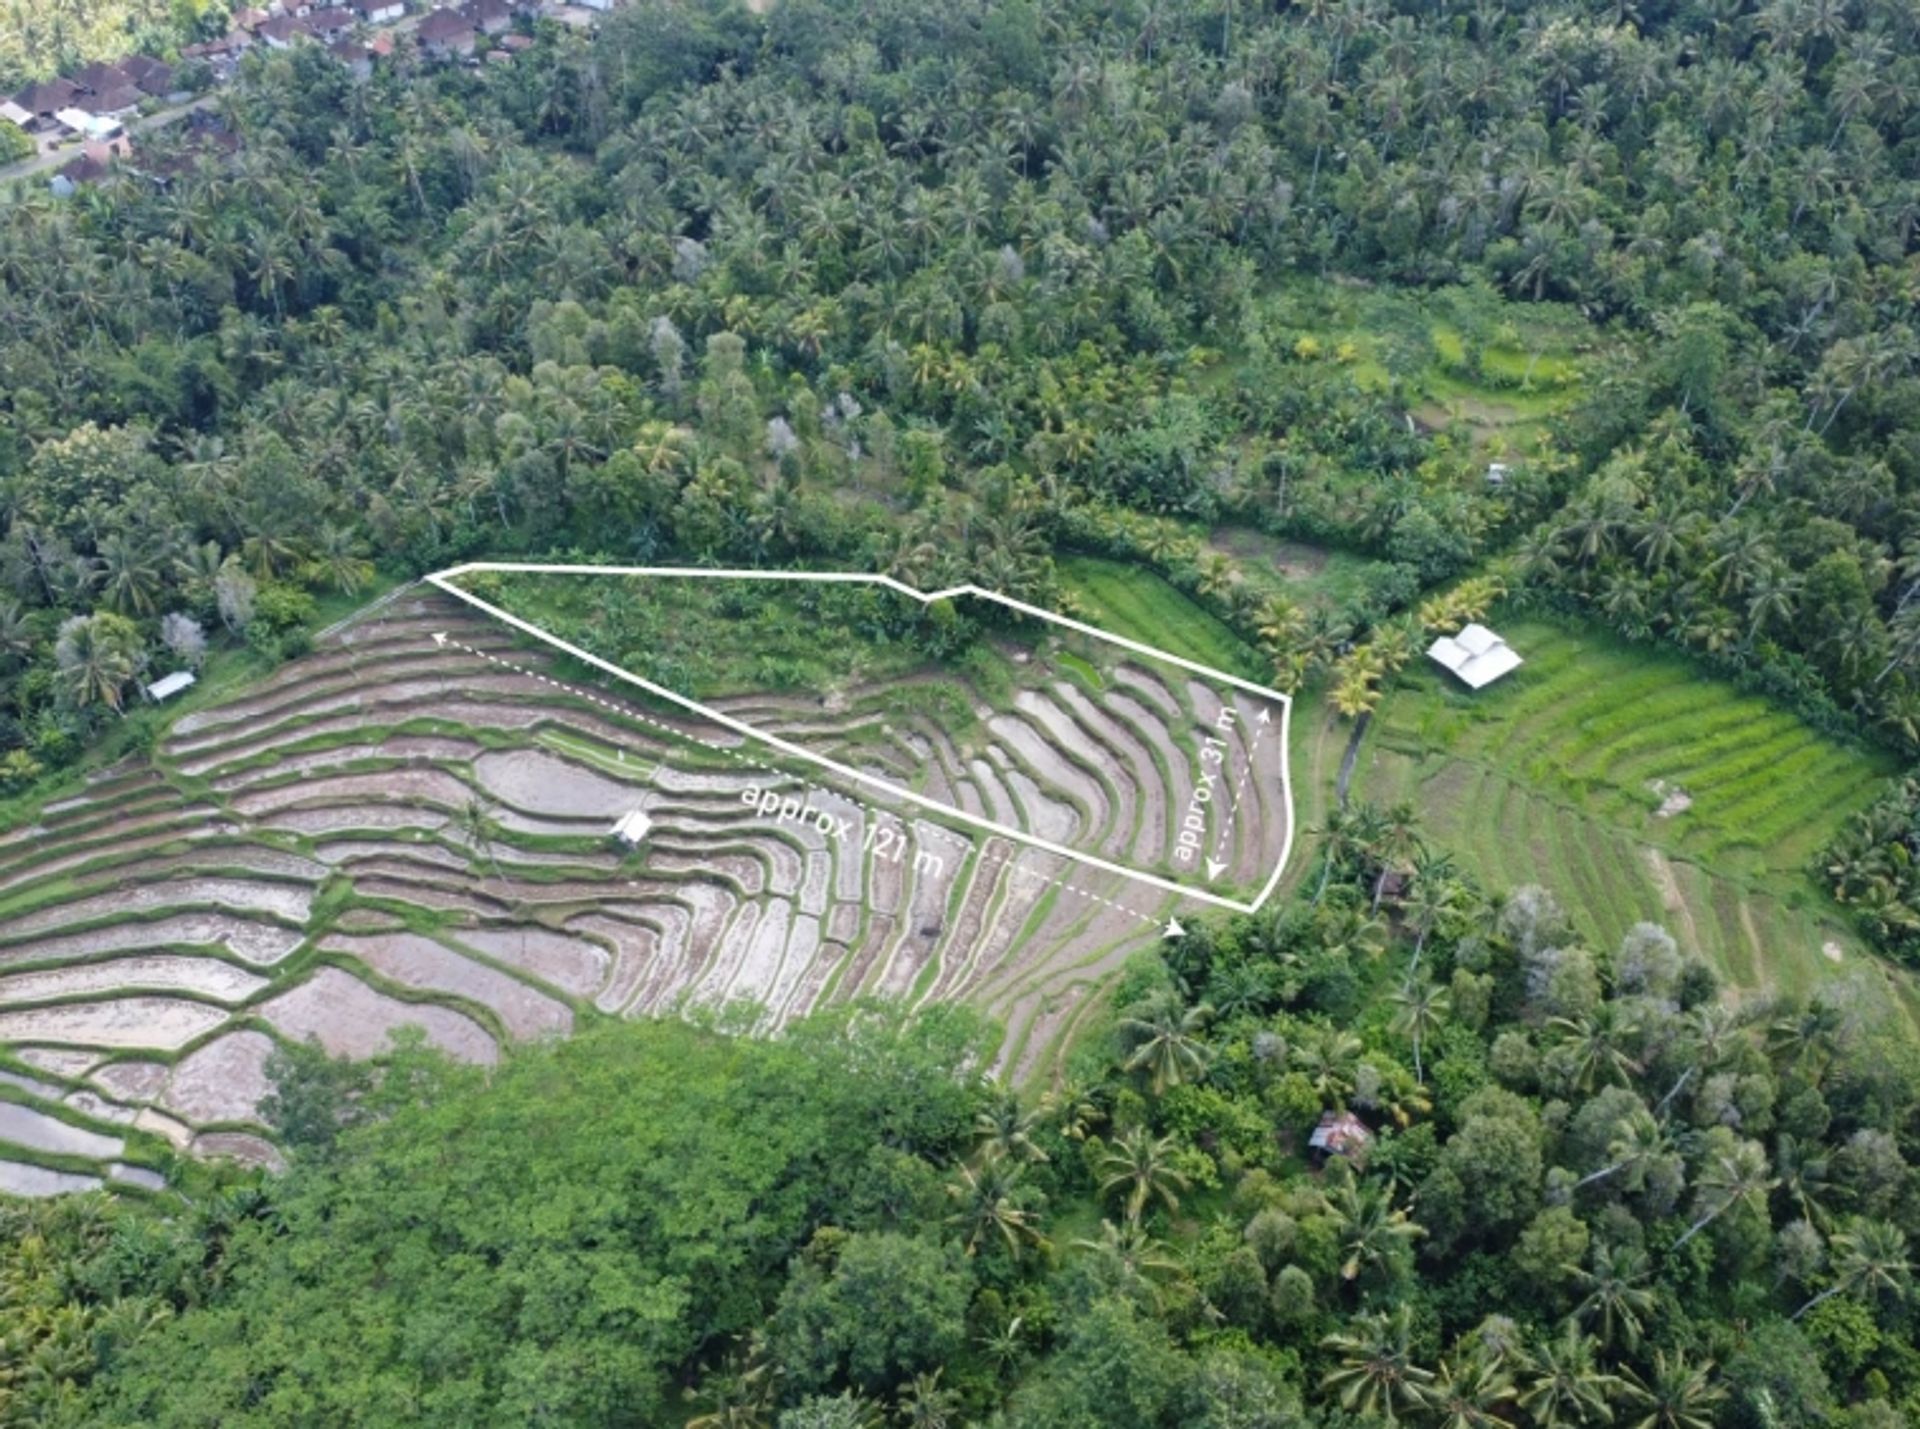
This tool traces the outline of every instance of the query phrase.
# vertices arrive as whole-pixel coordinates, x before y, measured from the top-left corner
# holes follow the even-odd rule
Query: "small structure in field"
[[[644,810],[636,808],[623,815],[611,830],[611,836],[625,849],[630,851],[638,847],[647,837],[652,827],[652,820]]]
[[[182,670],[169,673],[145,687],[145,693],[148,699],[154,703],[161,703],[193,686],[197,682],[193,672]]]
[[[1455,636],[1443,636],[1434,641],[1427,651],[1429,657],[1452,673],[1470,688],[1477,690],[1508,674],[1523,663],[1522,659],[1502,638],[1485,626],[1476,622],[1469,624]]]
[[[1328,1157],[1339,1156],[1357,1169],[1364,1168],[1374,1137],[1370,1129],[1350,1111],[1326,1112],[1309,1138],[1309,1147],[1321,1165]]]

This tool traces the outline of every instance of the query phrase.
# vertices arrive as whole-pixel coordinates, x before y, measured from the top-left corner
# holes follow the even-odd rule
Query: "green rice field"
[[[1431,839],[1495,888],[1539,882],[1556,892],[1584,935],[1607,947],[1641,918],[1662,923],[1686,946],[1710,958],[1738,988],[1758,992],[1797,990],[1870,961],[1808,872],[1809,863],[1845,818],[1871,801],[1893,767],[1887,757],[1834,742],[1759,696],[1742,693],[1677,655],[1626,645],[1607,634],[1538,620],[1494,621],[1527,663],[1500,684],[1474,694],[1424,662],[1407,672],[1381,705],[1356,773],[1353,796],[1380,804],[1413,802]],[[1913,1011],[1912,991],[1901,978],[1900,993]]]
[[[1269,676],[1258,656],[1234,631],[1171,584],[1145,568],[1089,556],[1067,556],[1056,561],[1062,586],[1073,596],[1079,618],[1111,632],[1245,678],[1261,680]]]

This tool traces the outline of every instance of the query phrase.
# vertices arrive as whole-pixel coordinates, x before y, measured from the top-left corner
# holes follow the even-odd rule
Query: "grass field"
[[[1311,337],[1325,353],[1341,353],[1359,385],[1385,390],[1398,378],[1415,418],[1434,428],[1461,421],[1477,444],[1510,451],[1526,451],[1546,435],[1548,420],[1574,400],[1582,380],[1584,361],[1609,341],[1569,306],[1509,302],[1487,289],[1441,288],[1419,296],[1382,289],[1287,283],[1268,300],[1279,333]]]
[[[1067,556],[1056,561],[1061,583],[1074,598],[1080,618],[1114,633],[1248,679],[1265,680],[1269,675],[1257,653],[1227,626],[1172,585],[1146,569],[1091,556]]]
[[[1869,803],[1892,767],[1887,759],[1828,740],[1794,717],[1673,655],[1620,642],[1602,633],[1533,620],[1495,622],[1528,663],[1503,683],[1474,695],[1424,664],[1408,673],[1382,704],[1356,774],[1354,795],[1376,803],[1413,802],[1432,839],[1493,887],[1539,882],[1555,891],[1584,934],[1604,948],[1640,918],[1661,922],[1745,990],[1791,991],[1862,965],[1866,956],[1807,871],[1809,862],[1847,815]]]

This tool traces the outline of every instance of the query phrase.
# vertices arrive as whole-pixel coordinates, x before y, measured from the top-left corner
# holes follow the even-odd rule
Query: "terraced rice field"
[[[444,596],[413,591],[387,603],[240,697],[181,716],[149,761],[118,764],[0,841],[0,1189],[42,1194],[108,1182],[155,1190],[182,1153],[274,1163],[260,1108],[275,1043],[313,1039],[335,1053],[364,1057],[408,1024],[453,1057],[485,1063],[511,1040],[563,1035],[586,1020],[748,1002],[763,1026],[859,994],[972,1001],[1003,1022],[1002,1066],[1017,1078],[1044,1074],[1075,1021],[1131,952],[1156,940],[1175,897],[790,765],[726,730],[568,669]],[[1019,654],[1022,680],[998,702],[957,683],[979,715],[962,737],[891,699],[885,686],[732,698],[725,707],[955,802],[1123,859],[1164,862],[1166,835],[1189,790],[1192,749],[1219,712],[1214,691],[1129,661],[1098,668],[1040,644]],[[1224,829],[1225,884],[1264,877],[1285,838],[1280,741],[1233,746],[1253,770],[1243,808]],[[607,838],[613,819],[639,806],[654,824],[638,851],[624,853]],[[742,796],[769,788],[829,818],[784,819]]]
[[[1376,803],[1412,802],[1433,839],[1493,887],[1540,883],[1556,890],[1588,938],[1610,946],[1638,919],[1659,921],[1746,990],[1794,990],[1869,962],[1806,871],[1811,859],[1847,816],[1870,801],[1891,768],[1883,758],[1829,740],[1769,702],[1740,692],[1678,657],[1624,645],[1600,633],[1531,620],[1496,624],[1527,663],[1506,681],[1474,694],[1423,663],[1388,695],[1369,735],[1355,780],[1354,795]]]

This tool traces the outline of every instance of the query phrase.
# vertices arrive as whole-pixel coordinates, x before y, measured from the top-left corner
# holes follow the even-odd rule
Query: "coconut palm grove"
[[[1894,1428],[1920,1422],[1920,18],[1912,0],[711,0],[283,8],[68,0],[0,16],[0,502],[0,1426],[666,1426],[670,1429]],[[135,51],[179,93],[128,97],[118,139],[74,112]],[[885,591],[626,575],[664,567],[889,576]],[[908,599],[968,584],[1079,623],[1043,622],[1003,602]]]

